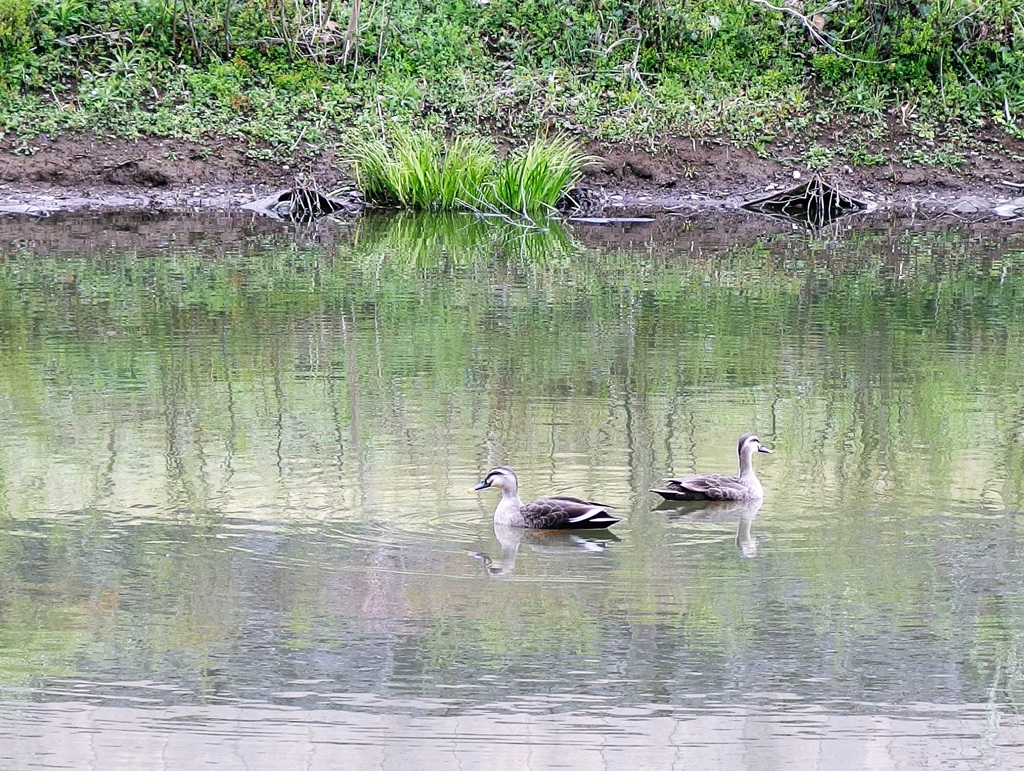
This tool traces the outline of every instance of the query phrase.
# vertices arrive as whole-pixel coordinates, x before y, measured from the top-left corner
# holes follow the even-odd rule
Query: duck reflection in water
[[[653,511],[664,512],[673,520],[707,523],[728,523],[736,520],[737,525],[735,543],[740,556],[747,558],[756,556],[759,545],[768,539],[762,536],[753,536],[751,531],[753,522],[762,504],[761,499],[743,501],[689,501],[683,502],[663,501]]]
[[[585,533],[570,531],[540,531],[508,526],[495,523],[492,527],[499,546],[498,556],[493,558],[481,552],[470,552],[470,555],[479,560],[484,566],[488,574],[494,576],[510,576],[514,571],[518,552],[521,545],[525,543],[529,551],[539,554],[560,557],[574,558],[587,552],[596,553],[602,552],[611,544],[621,540],[610,531],[593,531]]]

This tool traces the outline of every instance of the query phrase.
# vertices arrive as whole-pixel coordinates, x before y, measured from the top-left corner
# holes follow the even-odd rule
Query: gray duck
[[[754,453],[772,453],[770,449],[762,445],[755,434],[744,434],[738,441],[739,476],[730,476],[718,474],[697,475],[692,477],[667,479],[662,488],[652,488],[651,492],[657,493],[667,500],[685,500],[744,501],[763,499],[763,488],[754,471],[751,460]]]
[[[509,467],[497,466],[489,471],[483,480],[472,489],[477,491],[492,487],[499,489],[502,493],[494,513],[494,524],[510,527],[538,529],[590,529],[607,528],[622,519],[609,514],[610,506],[567,496],[556,496],[543,498],[524,504],[520,499],[516,474]]]

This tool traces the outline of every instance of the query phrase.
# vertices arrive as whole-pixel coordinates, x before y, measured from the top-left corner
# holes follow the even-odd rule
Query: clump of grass
[[[390,169],[393,163],[388,145],[381,139],[360,140],[353,148],[352,161],[355,180],[367,200],[379,203],[397,203],[397,195],[393,192],[390,176]]]
[[[369,201],[414,208],[429,208],[438,189],[441,161],[439,143],[427,134],[405,130],[396,131],[392,140],[388,142],[381,139],[369,139],[357,145],[354,152],[354,164],[356,181]]]
[[[441,163],[439,143],[428,135],[406,132],[396,137],[392,150],[392,158],[387,167],[388,179],[392,190],[401,205],[414,208],[429,208],[438,190]]]
[[[494,147],[487,141],[481,138],[456,138],[448,148],[439,179],[439,191],[437,207],[444,210],[450,210],[462,207],[471,207],[482,195],[495,167]]]
[[[529,214],[544,210],[552,210],[558,202],[581,179],[583,166],[596,160],[582,153],[571,138],[561,134],[550,138],[539,137],[523,153],[513,153],[500,167],[488,191],[488,201],[501,210],[521,214]]]
[[[462,202],[480,200],[482,187],[492,172],[494,164],[493,149],[484,139],[456,138],[446,150],[440,141],[428,133],[399,128],[389,140],[371,139],[357,143],[353,149],[352,157],[357,184],[368,200],[376,203],[418,209],[450,210],[458,207]]]
[[[481,138],[457,138],[447,146],[429,133],[400,129],[389,140],[373,139],[363,141],[353,146],[352,157],[357,184],[370,202],[418,209],[443,210],[465,209],[520,216],[551,212],[556,204],[580,179],[583,166],[593,160],[579,151],[573,140],[563,135],[535,140],[525,151],[514,152],[504,161],[498,162],[492,144]]]

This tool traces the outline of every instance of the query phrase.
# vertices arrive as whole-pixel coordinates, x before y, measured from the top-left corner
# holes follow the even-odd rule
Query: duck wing
[[[667,479],[662,488],[652,488],[651,492],[656,493],[669,500],[735,500],[738,493],[742,491],[737,477],[715,474],[710,474],[685,478]]]
[[[589,529],[606,528],[622,520],[608,513],[609,506],[576,498],[559,496],[539,499],[522,507],[522,514],[527,527],[537,529]]]

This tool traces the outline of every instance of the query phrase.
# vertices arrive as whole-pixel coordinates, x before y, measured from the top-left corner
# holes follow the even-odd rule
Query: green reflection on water
[[[359,222],[350,240],[332,249],[253,243],[234,254],[183,248],[82,257],[11,253],[0,270],[1,383],[12,402],[11,414],[39,444],[24,460],[83,447],[89,465],[72,484],[98,492],[78,506],[102,506],[123,429],[166,445],[158,457],[179,505],[203,509],[218,490],[204,456],[212,442],[220,458],[259,447],[280,468],[284,436],[302,446],[327,426],[302,459],[331,457],[342,466],[352,451],[388,444],[386,463],[414,464],[422,448],[487,435],[492,455],[537,454],[540,447],[590,456],[590,465],[612,462],[600,450],[629,465],[663,451],[674,469],[683,437],[730,436],[752,426],[806,461],[805,467],[785,466],[782,487],[798,487],[808,472],[830,492],[848,498],[896,488],[920,492],[938,489],[969,499],[989,494],[1020,506],[1020,441],[1007,441],[1003,458],[971,450],[991,447],[993,431],[1010,440],[1020,428],[1022,252],[998,244],[975,249],[969,233],[856,234],[841,242],[808,244],[783,238],[708,252],[589,250],[559,228],[534,233],[469,217],[400,217]],[[729,441],[714,461],[731,465]]]
[[[857,232],[822,242],[784,236],[678,247],[594,248],[583,231],[525,231],[463,216],[360,220],[347,239],[326,246],[258,237],[223,252],[205,243],[55,256],[14,249],[0,263],[0,505],[7,521],[49,522],[49,538],[81,534],[80,511],[128,545],[112,562],[79,548],[34,558],[12,525],[0,538],[15,564],[107,565],[105,578],[82,574],[70,614],[92,615],[97,591],[131,585],[143,625],[116,611],[70,639],[131,636],[143,651],[184,651],[200,662],[241,642],[242,609],[273,602],[290,646],[342,646],[357,633],[411,635],[426,650],[420,671],[438,672],[468,657],[483,672],[547,655],[558,661],[597,656],[625,639],[662,638],[690,651],[754,659],[787,634],[830,653],[829,675],[854,679],[864,641],[927,632],[937,652],[969,648],[979,683],[994,669],[1018,690],[1021,607],[1001,599],[1021,587],[1021,570],[983,556],[1019,540],[1012,512],[1024,506],[1024,252],[1012,241],[954,232]],[[573,492],[616,503],[629,517],[604,560],[550,560],[523,546],[511,578],[533,575],[548,592],[534,593],[517,581],[488,583],[459,545],[478,538],[492,506],[462,492],[497,461],[517,466],[530,493]],[[735,438],[750,428],[779,451],[758,464],[769,496],[753,527],[770,535],[756,560],[740,560],[729,545],[734,525],[698,531],[652,508],[646,488],[664,474],[733,469]],[[361,540],[322,544],[312,560],[308,538],[295,536],[261,562],[269,538],[230,538],[234,521],[355,527]],[[233,547],[253,560],[241,575],[254,581],[261,568],[287,567],[271,588],[239,587]],[[12,669],[55,674],[70,668],[74,643],[49,649],[47,662]],[[979,593],[963,579],[965,562],[999,587]],[[331,569],[352,570],[356,589],[346,592]],[[23,607],[30,593],[16,581],[6,591]],[[670,677],[670,660],[655,655],[658,679]],[[587,581],[560,585],[567,564]],[[63,615],[66,603],[32,598]],[[152,525],[171,527],[163,547]],[[367,553],[387,564],[365,568]]]

